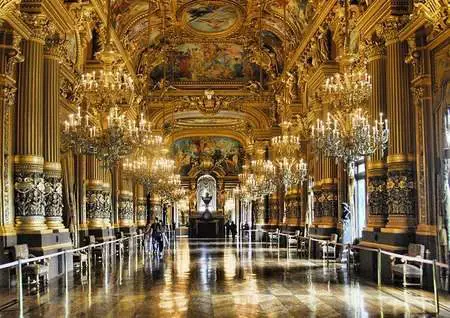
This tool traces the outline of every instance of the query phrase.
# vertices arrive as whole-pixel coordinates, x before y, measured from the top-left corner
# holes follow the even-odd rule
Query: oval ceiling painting
[[[241,23],[242,16],[240,8],[236,5],[230,2],[220,1],[197,1],[187,4],[182,11],[182,20],[184,25],[191,31],[200,35],[214,36],[223,35],[227,35],[236,30]]]

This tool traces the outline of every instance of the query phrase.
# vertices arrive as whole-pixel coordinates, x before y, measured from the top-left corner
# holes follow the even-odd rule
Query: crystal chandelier
[[[386,148],[389,137],[389,132],[387,120],[383,118],[383,114],[379,113],[379,118],[370,125],[366,108],[372,92],[371,78],[366,71],[362,71],[353,66],[355,59],[354,55],[348,49],[350,40],[348,26],[348,12],[349,0],[344,1],[345,17],[344,53],[340,58],[344,71],[342,75],[338,73],[326,79],[322,96],[325,103],[331,105],[333,113],[328,113],[325,123],[319,119],[311,131],[312,143],[313,148],[321,152],[328,157],[333,157],[344,162],[351,168],[357,159],[373,154],[379,148],[382,152]]]
[[[359,158],[373,154],[379,148],[382,152],[386,149],[389,136],[389,130],[387,120],[383,118],[383,114],[380,112],[379,119],[375,120],[373,124],[370,124],[365,111],[359,108],[349,113],[340,111],[336,111],[334,115],[328,114],[325,124],[322,120],[317,120],[316,126],[312,130],[312,139],[313,147],[321,152],[328,157],[333,157],[347,164],[352,164]]]
[[[282,185],[287,189],[289,187],[293,185],[302,184],[306,180],[307,176],[307,165],[303,158],[297,160],[294,158],[289,158],[283,157],[277,161],[279,176],[279,180]]]
[[[291,127],[292,127],[292,123],[288,121],[284,121],[281,125],[280,123],[282,135],[271,138],[272,149],[276,157],[292,157],[296,155],[300,149],[300,138],[293,134]]]

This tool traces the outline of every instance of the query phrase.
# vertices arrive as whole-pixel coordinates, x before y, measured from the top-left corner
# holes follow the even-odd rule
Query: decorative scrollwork
[[[45,216],[56,217],[62,217],[63,213],[63,207],[62,184],[62,177],[49,177],[45,176]]]
[[[100,190],[87,190],[86,195],[86,211],[88,219],[103,218],[104,212],[104,202],[105,200],[103,192]]]
[[[126,220],[124,219],[131,220],[132,220],[133,216],[133,203],[131,199],[128,199],[120,198],[119,205],[118,210],[119,208],[119,219]]]
[[[369,215],[385,215],[387,211],[386,202],[387,202],[386,181],[386,176],[370,176],[368,179],[368,202],[369,212],[368,210]]]
[[[15,211],[17,216],[45,216],[45,184],[42,172],[16,172],[15,177],[14,190],[15,188]]]
[[[415,215],[415,199],[414,201],[415,190],[414,177],[412,171],[405,170],[403,171],[389,171],[388,176],[387,185],[386,183],[388,198],[387,196],[388,209],[389,215]]]

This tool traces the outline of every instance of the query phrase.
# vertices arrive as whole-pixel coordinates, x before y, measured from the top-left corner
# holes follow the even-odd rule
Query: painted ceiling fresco
[[[182,12],[182,21],[190,28],[194,31],[200,33],[200,34],[211,35],[228,31],[239,23],[241,14],[238,7],[226,2],[218,1],[212,2],[193,2],[188,8]]]
[[[146,59],[141,56],[148,54],[148,59],[158,60],[163,45],[170,47],[175,56],[171,68],[174,80],[185,81],[251,80],[255,68],[245,62],[252,59],[246,55],[254,53],[259,42],[258,22],[260,15],[257,4],[246,0],[174,0],[170,2],[141,0],[116,0],[113,4],[114,25],[138,71],[143,69],[140,64]],[[284,6],[283,0],[266,1],[263,12],[263,42],[265,54],[273,61],[261,68],[279,73],[282,69],[283,54],[282,49],[282,39],[286,34],[289,39],[289,45],[293,47],[300,39],[307,25],[315,15],[311,0],[289,0],[287,7],[287,24],[283,22]],[[159,66],[153,61],[146,72],[151,72]],[[197,56],[201,58],[205,65],[195,65]],[[204,44],[205,39],[215,44]],[[165,40],[160,40],[164,31]],[[149,26],[148,17],[149,12],[151,17]],[[245,47],[244,42],[253,46]]]
[[[249,63],[245,63],[243,55],[243,48],[239,45],[227,43],[186,43],[177,47],[175,52],[174,69],[174,78],[181,81],[206,81],[211,80],[215,81],[236,80],[240,80],[251,77],[251,71]]]
[[[203,160],[207,159],[212,161],[214,167],[220,168],[222,170],[228,175],[236,175],[240,173],[244,158],[244,151],[241,143],[236,140],[226,137],[190,137],[177,140],[171,145],[171,154],[176,164],[179,169],[179,173],[183,176],[189,175],[193,169],[198,169],[202,161]]]

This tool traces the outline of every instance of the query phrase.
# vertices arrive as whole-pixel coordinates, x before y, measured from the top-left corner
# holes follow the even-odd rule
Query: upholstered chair
[[[393,257],[391,257],[391,265],[392,281],[394,282],[396,278],[401,278],[404,287],[413,285],[422,287],[423,283],[423,263],[419,261],[416,262],[414,261]],[[421,244],[412,244],[412,243],[408,245],[408,251],[407,256],[416,258],[419,260],[424,258],[425,250],[425,246]]]

